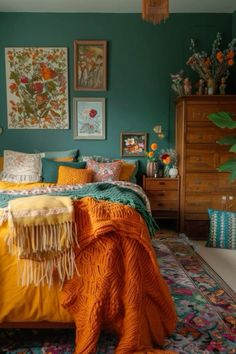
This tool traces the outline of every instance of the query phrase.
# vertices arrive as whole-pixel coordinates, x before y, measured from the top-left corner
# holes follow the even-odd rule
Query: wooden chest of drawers
[[[217,140],[228,135],[234,135],[231,130],[218,128],[208,119],[208,114],[220,111],[231,112],[236,120],[236,96],[227,95],[221,96],[215,96],[193,96],[183,97],[177,100],[176,109],[176,148],[179,160],[178,166],[180,177],[180,230],[188,235],[186,236],[196,239],[206,239],[209,231],[208,208],[221,209],[227,204],[231,206],[232,210],[236,210],[236,182],[230,183],[228,179],[229,174],[218,172],[217,167],[230,158],[235,157],[235,154],[228,152],[229,147],[217,144]]]
[[[147,195],[149,199],[153,216],[158,219],[176,219],[176,227],[178,230],[179,210],[179,178],[150,178],[143,175],[143,188]]]

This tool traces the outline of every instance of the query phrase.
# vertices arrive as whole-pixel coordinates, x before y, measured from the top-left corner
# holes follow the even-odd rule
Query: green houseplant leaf
[[[231,113],[223,112],[217,112],[209,115],[208,116],[209,120],[211,120],[217,127],[222,128],[235,129],[236,127],[236,121],[232,119],[232,115]],[[236,158],[233,158],[218,167],[218,170],[222,172],[229,172],[230,174],[229,178],[231,182],[232,181],[236,180]],[[225,137],[216,142],[219,144],[226,145],[231,145],[229,152],[233,152],[236,153],[236,136],[231,136],[229,137]]]
[[[208,116],[209,119],[217,126],[221,128],[227,128],[232,129],[236,128],[236,121],[233,120],[231,114],[226,112],[216,112],[218,113],[213,113],[209,115]]]
[[[236,144],[236,136],[231,136],[233,137],[225,137],[217,141],[218,144],[225,145],[232,145]]]
[[[233,144],[230,149],[229,151],[232,152],[236,153],[236,144]]]

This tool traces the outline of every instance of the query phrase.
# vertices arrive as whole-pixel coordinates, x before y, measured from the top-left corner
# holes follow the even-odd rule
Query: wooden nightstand
[[[171,219],[176,220],[176,229],[178,232],[179,226],[179,178],[150,178],[143,175],[143,188],[149,199],[153,216],[158,220],[161,219]]]

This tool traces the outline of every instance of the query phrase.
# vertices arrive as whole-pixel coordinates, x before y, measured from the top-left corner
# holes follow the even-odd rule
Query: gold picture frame
[[[74,43],[74,90],[79,91],[107,91],[107,40],[75,40]]]

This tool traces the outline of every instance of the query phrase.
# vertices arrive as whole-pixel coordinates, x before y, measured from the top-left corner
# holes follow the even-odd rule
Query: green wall
[[[29,13],[0,13],[0,126],[4,127],[4,132],[0,137],[0,153],[5,149],[12,149],[20,151],[31,152],[35,150],[62,150],[78,147],[83,154],[99,154],[118,157],[119,153],[120,131],[144,131],[149,133],[149,142],[155,141],[155,135],[152,131],[153,126],[158,123],[162,124],[167,133],[165,139],[160,142],[160,147],[174,147],[174,95],[170,87],[170,73],[175,73],[183,68],[192,79],[197,80],[197,76],[185,64],[186,60],[190,54],[189,49],[190,38],[199,38],[200,49],[209,50],[217,32],[221,32],[226,45],[231,39],[233,31],[236,37],[236,14],[171,14],[169,19],[164,23],[156,26],[143,21],[140,14],[91,14],[65,13],[61,14]],[[30,46],[63,46],[68,47],[69,63],[70,130],[7,130],[7,123],[5,70],[4,47],[19,47]],[[95,92],[86,93],[73,90],[73,43],[74,39],[104,39],[108,41],[108,90],[104,92]],[[72,99],[79,96],[98,97],[106,97],[106,111],[107,127],[106,140],[102,141],[82,140],[73,140],[72,124],[73,122]]]
[[[232,37],[234,37],[235,39],[236,35],[236,10],[232,15]]]

